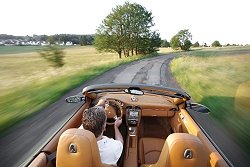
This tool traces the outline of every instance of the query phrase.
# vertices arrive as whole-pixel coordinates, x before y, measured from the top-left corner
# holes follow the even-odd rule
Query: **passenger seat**
[[[141,164],[153,164],[157,162],[159,158],[161,152],[164,144],[165,143],[165,139],[157,138],[143,137],[145,138],[140,138],[139,143],[139,158],[141,162]]]
[[[205,150],[203,143],[201,142],[199,138],[193,135],[185,133],[173,133],[168,136],[166,140],[161,139],[155,138],[141,138],[139,142],[139,157],[141,160],[141,167],[177,167],[181,166],[190,167],[207,167],[207,162]],[[159,154],[159,149],[161,151]]]

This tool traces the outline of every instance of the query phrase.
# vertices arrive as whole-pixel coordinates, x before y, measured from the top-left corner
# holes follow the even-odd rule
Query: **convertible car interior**
[[[113,124],[116,117],[122,118],[125,125],[127,133],[122,155],[117,165],[127,167],[178,167],[182,166],[189,167],[224,167],[229,165],[218,150],[211,140],[202,129],[195,121],[188,112],[197,112],[205,114],[209,114],[209,109],[202,105],[190,102],[191,97],[184,91],[158,85],[134,84],[119,84],[112,83],[108,84],[102,84],[92,85],[84,88],[80,94],[68,97],[66,100],[71,106],[78,102],[84,104],[75,113],[56,133],[27,165],[31,167],[76,167],[85,166],[102,167],[110,165],[102,164],[95,136],[91,131],[77,128],[81,125],[82,114],[85,109],[96,105],[101,98],[106,100],[105,110],[107,117],[107,126],[104,135],[110,137],[114,138]]]

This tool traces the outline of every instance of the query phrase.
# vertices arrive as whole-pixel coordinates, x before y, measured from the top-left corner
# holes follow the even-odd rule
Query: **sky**
[[[250,0],[41,0],[3,0],[1,4],[0,34],[19,35],[24,36],[28,35],[33,36],[33,34],[40,35],[69,34],[94,34],[97,28],[109,13],[118,5],[122,5],[127,1],[131,3],[136,3],[146,8],[147,12],[151,10],[155,25],[153,29],[160,33],[160,37],[168,41],[181,30],[188,28],[193,37],[192,44],[197,41],[201,44],[205,43],[210,46],[216,39],[222,44],[250,44]]]

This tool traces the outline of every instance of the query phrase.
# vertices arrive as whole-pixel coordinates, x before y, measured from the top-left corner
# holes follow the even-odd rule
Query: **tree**
[[[176,50],[180,49],[183,50],[189,50],[189,49],[192,45],[191,41],[189,40],[192,40],[192,35],[189,31],[188,29],[185,29],[180,31],[173,37],[172,38],[170,42],[171,47]]]
[[[92,45],[94,40],[94,35],[87,35],[86,37],[87,41],[87,45]]]
[[[47,38],[47,42],[49,42],[51,44],[55,44],[55,37],[54,36],[50,36]]]
[[[194,47],[199,47],[200,45],[198,41],[194,43],[193,46]]]
[[[213,47],[220,47],[221,45],[219,41],[217,40],[215,40],[212,44]]]
[[[41,41],[47,41],[48,36],[44,35],[43,34],[40,38]]]
[[[65,57],[65,53],[62,49],[55,45],[49,45],[47,46],[46,46],[42,49],[43,50],[38,52],[40,55],[42,57],[47,61],[50,63],[51,63],[52,66],[56,68],[62,67],[65,63],[63,61],[64,55]]]
[[[151,27],[154,26],[152,13],[147,11],[145,8],[140,5],[135,3],[131,5],[128,1],[123,6],[119,5],[112,9],[112,13],[109,14],[102,22],[96,31],[94,42],[95,48],[99,51],[110,52],[114,52],[118,53],[120,59],[122,54],[122,52],[126,58],[131,54],[146,53],[150,53],[155,52],[160,45],[161,40],[160,39],[160,35],[155,31],[151,31]]]
[[[203,47],[207,47],[207,43],[203,43],[202,47],[203,45]]]
[[[87,44],[87,38],[84,34],[84,36],[80,36],[80,45],[82,46],[86,46]]]
[[[157,52],[160,49],[158,49],[161,45],[161,41],[160,34],[154,31],[153,31],[151,35],[150,33],[150,36],[147,41],[149,42],[145,44],[147,45],[142,49],[141,48],[141,53],[144,54]]]
[[[167,40],[163,40],[161,44],[161,47],[170,47],[170,44]]]

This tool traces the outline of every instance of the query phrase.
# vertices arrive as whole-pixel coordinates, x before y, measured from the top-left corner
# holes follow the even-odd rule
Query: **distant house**
[[[61,45],[61,46],[66,44],[63,42],[56,42],[56,45]]]
[[[30,45],[33,46],[37,46],[41,45],[42,46],[46,46],[50,45],[50,43],[46,41],[37,41],[31,40],[15,39],[0,39],[0,46],[26,46]],[[57,42],[54,44],[58,45],[62,45],[60,46],[66,45],[71,46],[69,45],[74,45],[73,42],[69,41],[65,42],[67,43],[63,42]]]
[[[68,45],[72,45],[74,44],[70,41],[68,41],[67,40],[66,45],[70,46]]]
[[[46,46],[50,45],[50,43],[45,41],[42,41],[41,44],[42,46]]]
[[[63,42],[61,43],[58,44],[60,45],[65,45],[65,43]]]
[[[29,41],[28,44],[33,46],[37,46],[42,44],[38,41]]]

